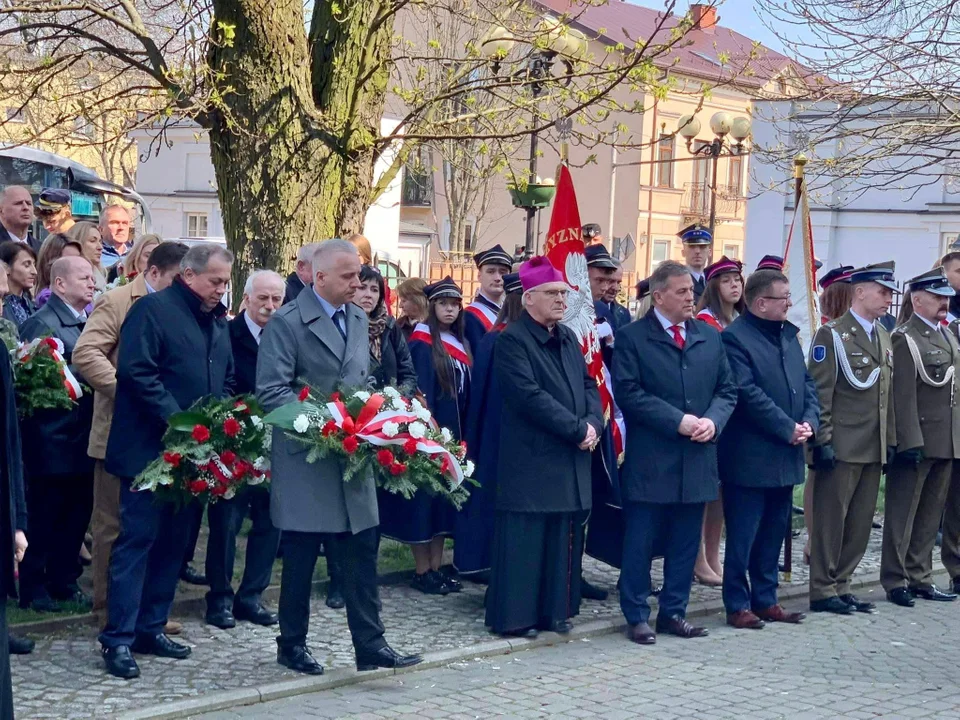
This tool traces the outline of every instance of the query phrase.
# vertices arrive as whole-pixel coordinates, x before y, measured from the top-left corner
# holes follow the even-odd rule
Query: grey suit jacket
[[[319,394],[329,394],[339,387],[363,388],[369,371],[368,318],[361,309],[351,304],[345,307],[347,339],[346,343],[312,291],[303,291],[296,300],[283,306],[267,324],[261,337],[257,366],[257,396],[267,412],[296,400],[304,382]],[[307,448],[287,438],[283,430],[273,429],[270,517],[278,529],[288,531],[333,533],[350,531],[356,533],[379,524],[375,486],[372,475],[343,483],[341,461],[333,456],[307,464]]]

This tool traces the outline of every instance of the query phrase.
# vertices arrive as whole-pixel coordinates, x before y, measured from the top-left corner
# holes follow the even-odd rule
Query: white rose
[[[383,432],[387,437],[391,438],[396,436],[399,432],[399,424],[394,422],[389,422],[389,421],[383,424]]]
[[[301,414],[294,420],[293,427],[296,432],[301,434],[306,433],[310,426],[310,423],[306,415]]]
[[[418,440],[424,438],[426,433],[426,426],[419,422],[411,423],[408,429],[410,434],[413,438]]]
[[[475,467],[474,463],[467,459],[464,469],[464,476],[468,478],[472,477]]]
[[[451,431],[445,427],[441,429],[441,436],[444,443],[449,443],[453,438]]]
[[[354,397],[362,401],[362,402],[366,402],[370,399],[371,395],[369,392],[363,391],[358,391],[354,393]]]
[[[262,419],[258,416],[251,416],[250,420],[254,427],[259,430],[263,427],[263,423]]]

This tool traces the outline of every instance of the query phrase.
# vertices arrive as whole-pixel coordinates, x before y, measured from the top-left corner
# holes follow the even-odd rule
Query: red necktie
[[[681,333],[681,325],[673,325],[670,329],[672,332],[674,340],[677,346],[682,350],[685,344],[685,341]]]

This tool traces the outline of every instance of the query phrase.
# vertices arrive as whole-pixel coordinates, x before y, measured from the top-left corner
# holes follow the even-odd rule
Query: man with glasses
[[[896,430],[891,385],[894,362],[890,335],[878,321],[886,314],[896,290],[893,261],[852,270],[850,277],[854,295],[849,312],[821,327],[813,340],[808,367],[818,389],[821,410],[820,425],[812,446],[812,464],[817,473],[813,494],[813,516],[817,519],[811,537],[810,579],[810,610],[846,615],[855,612],[875,612],[875,604],[857,599],[851,592],[851,577],[867,549],[878,495],[881,473],[896,453]]]
[[[800,623],[804,614],[784,610],[777,598],[779,552],[791,518],[793,487],[804,482],[804,445],[818,429],[819,406],[816,386],[807,371],[796,326],[786,320],[791,303],[788,280],[779,270],[767,269],[751,273],[744,288],[747,308],[721,335],[738,391],[738,403],[718,443],[719,472],[723,488],[724,516],[727,524],[723,582],[723,599],[729,625],[739,629],[761,629],[765,622]]]

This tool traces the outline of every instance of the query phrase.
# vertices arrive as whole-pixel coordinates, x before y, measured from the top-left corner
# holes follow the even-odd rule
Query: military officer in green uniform
[[[953,593],[960,594],[960,460],[953,463],[952,473],[943,513],[942,528],[941,561],[950,574]],[[960,318],[955,318],[950,322],[948,333],[954,341],[960,340]],[[950,304],[955,307],[956,298],[960,298],[960,292]],[[960,396],[954,400],[960,404]],[[949,260],[946,265],[947,270],[949,266]]]
[[[932,582],[932,553],[949,486],[954,459],[960,457],[960,408],[956,396],[957,375],[960,371],[960,347],[941,322],[946,318],[950,298],[956,294],[942,268],[938,267],[908,281],[909,292],[904,298],[901,323],[892,334],[894,363],[893,378],[893,401],[896,418],[896,454],[887,471],[884,525],[880,579],[889,601],[901,606],[913,607],[915,598],[944,601],[955,600],[957,595],[939,590]]]
[[[896,432],[890,389],[894,362],[890,335],[877,321],[886,314],[896,290],[893,261],[852,270],[853,299],[850,311],[822,326],[814,337],[807,369],[817,385],[821,409],[820,426],[812,448],[812,463],[818,475],[813,492],[814,525],[810,561],[810,610],[843,614],[875,611],[874,604],[857,599],[850,591],[850,580],[867,547],[876,505],[882,469],[895,450]]]

